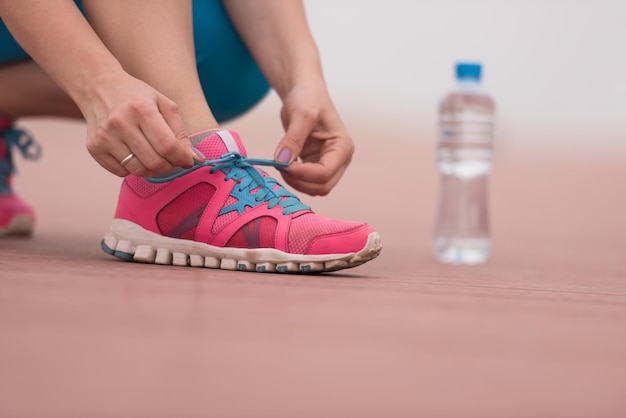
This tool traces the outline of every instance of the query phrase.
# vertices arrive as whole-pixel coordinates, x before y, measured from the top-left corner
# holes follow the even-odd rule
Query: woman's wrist
[[[324,84],[319,53],[308,26],[302,1],[290,0],[229,0],[223,2],[233,23],[270,84],[282,99],[300,84],[314,81],[319,84]]]
[[[95,101],[102,101],[106,94],[111,92],[111,87],[118,83],[121,78],[129,76],[117,62],[117,65],[111,64],[107,70],[102,69],[96,72],[90,71],[81,71],[75,81],[69,86],[64,86],[71,97],[84,114],[86,108]]]
[[[293,90],[297,87],[303,85],[313,85],[326,90],[326,85],[323,74],[319,57],[314,57],[306,57],[294,60],[278,63],[279,67],[273,71],[272,77],[268,80],[279,96],[283,100]]]

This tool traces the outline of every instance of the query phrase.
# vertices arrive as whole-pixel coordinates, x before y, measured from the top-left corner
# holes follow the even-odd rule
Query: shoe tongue
[[[234,131],[222,130],[211,130],[209,131],[205,131],[192,135],[190,138],[191,144],[209,160],[218,159],[223,155],[232,152],[236,152],[247,158],[247,152],[238,134]]]

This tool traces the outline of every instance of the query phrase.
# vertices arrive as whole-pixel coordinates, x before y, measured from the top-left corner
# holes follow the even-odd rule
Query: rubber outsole
[[[377,257],[382,249],[380,235],[375,232],[370,233],[364,247],[356,252],[344,254],[310,255],[291,254],[275,249],[247,249],[218,247],[192,241],[166,237],[153,233],[130,221],[118,219],[113,219],[101,244],[103,251],[122,260],[154,264],[199,267],[218,269],[256,272],[299,273],[311,274],[336,271],[358,266]]]

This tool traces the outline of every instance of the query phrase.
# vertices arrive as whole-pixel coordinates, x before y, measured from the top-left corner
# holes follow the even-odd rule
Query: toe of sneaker
[[[312,240],[307,251],[307,255],[336,254],[344,254],[357,252],[363,249],[367,245],[368,237],[375,231],[369,224],[362,224],[361,226],[341,233],[320,236]]]

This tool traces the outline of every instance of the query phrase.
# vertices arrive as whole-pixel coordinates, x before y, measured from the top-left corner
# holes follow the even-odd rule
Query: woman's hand
[[[282,122],[286,132],[276,150],[275,159],[281,162],[292,162],[289,167],[281,170],[282,177],[290,185],[298,190],[311,195],[327,195],[338,182],[350,163],[355,147],[330,98],[325,83],[321,82],[300,83],[285,96],[281,113]]]
[[[86,120],[88,133],[87,148],[97,162],[109,171],[120,176],[131,173],[141,176],[150,176],[168,171],[176,166],[189,166],[193,164],[193,153],[175,104],[170,100],[141,81],[127,74],[116,58],[109,51],[73,2],[69,1],[47,2],[45,7],[35,0],[17,2],[0,0],[0,16],[20,44],[76,103]],[[131,152],[134,156],[124,165],[120,164]]]
[[[319,54],[307,22],[303,2],[294,0],[228,0],[223,3],[233,23],[269,82],[283,101],[281,117],[286,133],[276,150],[275,159],[282,162],[291,162],[290,167],[281,170],[284,180],[297,190],[313,195],[327,195],[340,179],[350,162],[354,151],[354,145],[330,98],[323,76]]]
[[[175,103],[145,83],[125,73],[118,73],[113,76],[104,77],[95,83],[93,88],[87,90],[88,99],[84,101],[81,109],[87,122],[87,149],[96,161],[110,172],[119,176],[125,176],[130,173],[143,177],[154,176],[171,170],[175,167],[189,167],[193,165],[194,158],[199,159],[193,152]],[[123,166],[121,162],[132,153],[134,155]]]

